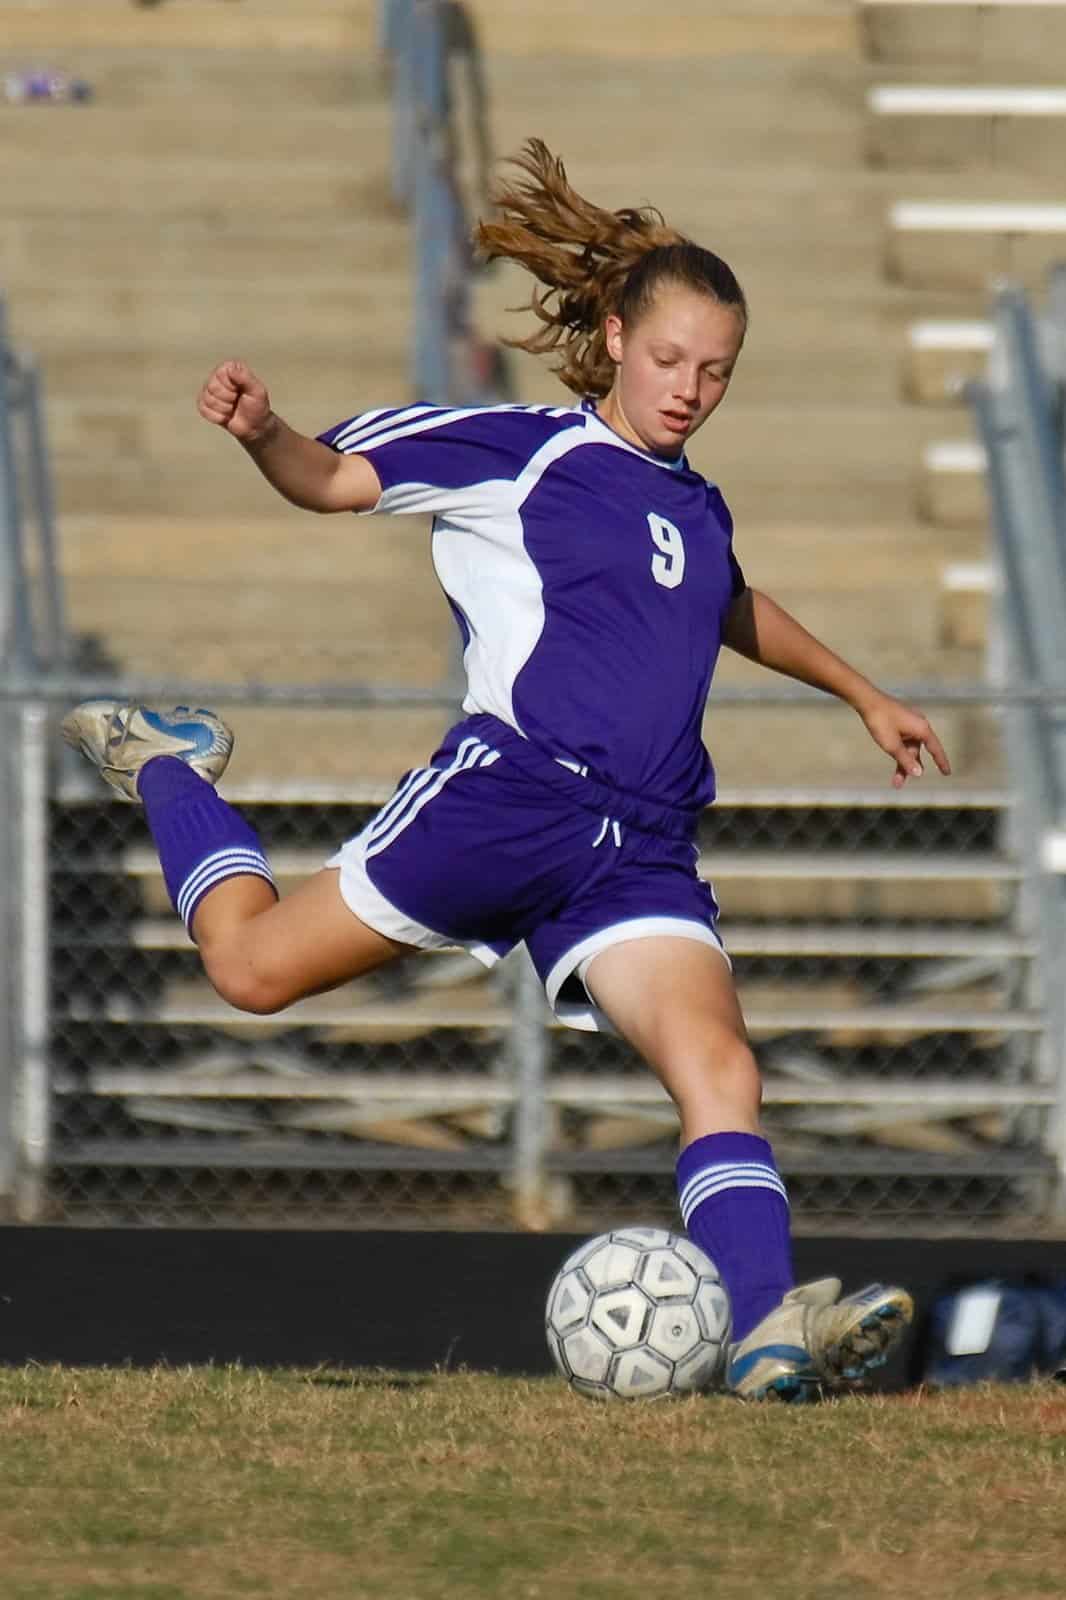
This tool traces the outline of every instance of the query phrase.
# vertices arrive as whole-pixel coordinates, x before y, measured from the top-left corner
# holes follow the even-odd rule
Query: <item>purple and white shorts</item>
[[[341,896],[357,918],[386,937],[424,949],[462,946],[490,967],[524,940],[555,1014],[569,1026],[590,1031],[613,1031],[583,984],[588,965],[605,948],[637,938],[665,935],[703,941],[727,958],[717,930],[718,908],[712,889],[696,872],[695,816],[613,789],[564,756],[548,755],[492,715],[474,715],[452,729],[428,766],[408,772],[377,816],[325,864],[338,869]]]

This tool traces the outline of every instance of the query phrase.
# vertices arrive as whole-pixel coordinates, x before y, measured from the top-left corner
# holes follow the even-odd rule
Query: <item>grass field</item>
[[[849,1399],[810,1409],[744,1407],[722,1396],[636,1406],[585,1403],[554,1380],[507,1380],[468,1372],[413,1375],[327,1370],[293,1372],[230,1368],[95,1370],[30,1367],[0,1370],[0,1593],[4,1600],[229,1600],[247,1596],[396,1600],[505,1596],[512,1600],[689,1600],[731,1600],[735,1596],[822,1600],[921,1593],[923,1597],[1062,1596],[1066,1591],[1066,1391],[1052,1386]]]

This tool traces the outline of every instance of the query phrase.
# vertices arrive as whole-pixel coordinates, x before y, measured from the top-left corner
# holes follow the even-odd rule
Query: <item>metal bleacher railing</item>
[[[391,68],[393,92],[392,190],[395,201],[410,212],[413,234],[415,306],[412,348],[414,389],[420,399],[447,404],[486,403],[501,399],[499,370],[485,369],[486,347],[478,340],[472,317],[471,286],[474,265],[471,241],[471,216],[485,208],[490,165],[485,84],[476,32],[468,8],[458,0],[380,0],[379,36],[382,55]]]
[[[1010,845],[1023,870],[1022,914],[1037,935],[1038,958],[1033,968],[1034,997],[1044,1012],[1043,1073],[1057,1089],[1046,1137],[1059,1165],[1059,1209],[1066,1200],[1066,960],[1066,517],[1064,454],[1066,407],[1066,265],[1051,269],[1043,315],[1038,319],[1022,289],[1006,284],[997,292],[993,318],[994,342],[988,377],[966,386],[985,453],[999,581],[995,586],[1003,666],[1009,683],[1028,686],[1031,693],[1005,713],[1003,733],[1006,753],[1016,779]]]
[[[347,683],[147,683],[77,667],[65,639],[51,538],[43,437],[28,366],[4,345],[0,413],[0,594],[3,739],[0,904],[7,990],[0,1043],[0,1205],[24,1221],[427,1223],[434,1226],[589,1225],[619,1219],[672,1220],[676,1117],[657,1083],[617,1040],[556,1031],[522,953],[486,979],[464,955],[427,956],[265,1020],[229,1011],[200,980],[195,953],[159,896],[159,877],[140,813],[60,769],[52,715],[66,703],[97,693],[271,708],[280,717],[323,708],[454,708],[454,689]],[[701,832],[700,847],[729,911],[725,930],[766,1081],[766,1117],[802,1227],[1056,1227],[1066,1166],[1059,884],[1047,874],[1063,818],[1048,752],[1063,677],[1053,660],[1027,656],[1039,618],[1008,568],[1009,673],[996,684],[900,686],[931,710],[944,704],[999,719],[1010,756],[1008,776],[916,796],[801,788],[724,792]],[[491,399],[470,360],[469,271],[448,74],[448,47],[470,53],[460,8],[449,0],[395,0],[382,11],[396,94],[398,194],[412,196],[420,307],[413,390],[420,399]],[[306,785],[297,792],[226,793],[252,814],[282,879],[312,870],[385,794]],[[1027,429],[997,492],[1028,551],[1037,468],[1018,454],[1037,427],[1046,473],[1052,392],[1014,359],[1009,383],[989,398],[997,428]],[[756,716],[786,704],[847,715],[810,692],[770,683],[760,690],[715,691],[715,707]],[[1040,415],[1021,410],[1020,372]]]
[[[43,1181],[48,1117],[48,883],[44,821],[47,809],[46,708],[40,701],[15,694],[0,700],[0,947],[4,950],[0,1024],[0,1196],[13,1194],[20,1185],[36,1192]],[[54,510],[40,378],[34,362],[9,341],[4,303],[0,299],[0,671],[7,686],[63,671],[69,664],[69,640],[56,555]]]

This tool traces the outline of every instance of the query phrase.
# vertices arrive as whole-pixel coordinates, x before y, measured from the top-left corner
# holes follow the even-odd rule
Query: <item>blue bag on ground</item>
[[[937,1298],[931,1310],[921,1380],[933,1387],[951,1387],[987,1381],[1020,1382],[1047,1375],[1066,1377],[1066,1280],[989,1279],[959,1285]]]

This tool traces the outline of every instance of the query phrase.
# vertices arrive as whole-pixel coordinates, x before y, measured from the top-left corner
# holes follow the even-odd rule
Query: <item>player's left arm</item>
[[[737,653],[768,668],[838,697],[858,713],[873,740],[896,762],[892,785],[900,789],[908,778],[922,776],[921,752],[924,746],[941,774],[950,775],[950,761],[926,716],[882,691],[807,631],[801,624],[766,594],[747,587],[734,600],[726,621],[722,641]]]

